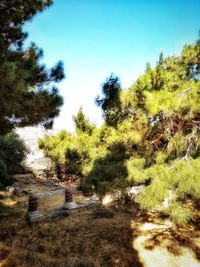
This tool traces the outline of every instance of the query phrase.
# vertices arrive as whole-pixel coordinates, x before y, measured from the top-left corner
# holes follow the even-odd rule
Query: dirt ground
[[[172,267],[195,267],[200,266],[200,250],[199,246],[200,234],[200,219],[199,210],[195,207],[193,219],[190,224],[183,227],[178,227],[170,224],[165,216],[158,217],[158,214],[151,212],[144,212],[139,209],[137,205],[133,203],[125,207],[121,206],[115,206],[105,207],[99,206],[82,209],[75,213],[65,217],[49,219],[34,225],[30,225],[25,221],[25,217],[27,209],[27,196],[24,195],[20,197],[12,196],[8,193],[0,192],[0,266],[3,267],[33,267],[65,267],[113,267],[138,267],[142,266],[153,267],[161,267],[165,266]]]

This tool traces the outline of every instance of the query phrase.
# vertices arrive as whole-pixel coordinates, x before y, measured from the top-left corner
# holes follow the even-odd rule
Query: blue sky
[[[159,0],[55,0],[53,5],[42,13],[38,15],[30,22],[25,25],[25,29],[29,34],[28,42],[33,41],[44,50],[44,56],[43,60],[49,68],[61,59],[65,65],[66,79],[59,84],[61,94],[63,95],[65,103],[59,116],[55,121],[55,128],[61,129],[62,128],[72,131],[73,127],[72,115],[77,113],[80,106],[82,106],[87,116],[99,125],[101,124],[101,110],[95,106],[94,101],[95,97],[101,92],[101,85],[112,71],[119,76],[122,84],[123,88],[127,88],[135,81],[137,77],[143,73],[147,62],[153,66],[157,60],[160,52],[163,51],[165,55],[169,55],[173,53],[179,54],[184,44],[194,42],[197,38],[200,27],[200,0],[181,1],[177,0]]]

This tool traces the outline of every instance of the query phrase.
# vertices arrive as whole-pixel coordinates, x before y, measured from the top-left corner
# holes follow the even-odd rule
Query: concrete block
[[[31,223],[35,222],[39,222],[43,220],[44,218],[44,216],[37,210],[35,211],[29,211],[26,216],[26,219]]]

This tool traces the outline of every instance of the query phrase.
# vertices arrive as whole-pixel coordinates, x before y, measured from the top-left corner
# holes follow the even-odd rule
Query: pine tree
[[[111,74],[109,78],[108,77],[104,83],[103,82],[102,89],[103,97],[97,96],[96,100],[96,104],[100,107],[102,108],[103,113],[103,117],[104,117],[107,124],[111,126],[116,126],[119,121],[121,108],[120,105],[120,99],[119,97],[121,89],[119,78],[113,74]]]
[[[83,109],[81,106],[76,116],[73,116],[73,119],[75,124],[76,132],[79,133],[88,133],[86,134],[91,135],[95,127],[95,125],[91,123],[90,122],[86,117],[83,111]]]
[[[76,117],[77,125],[83,131],[77,131],[76,135],[66,138],[57,143],[56,137],[52,139],[50,149],[52,155],[56,154],[64,155],[65,150],[71,147],[78,152],[78,162],[81,162],[82,173],[81,186],[87,192],[95,191],[100,196],[115,189],[123,191],[127,185],[145,185],[145,190],[135,198],[142,209],[152,209],[164,212],[177,224],[186,223],[193,215],[187,204],[187,198],[195,202],[200,200],[200,181],[199,177],[200,169],[200,63],[200,41],[199,39],[192,45],[186,45],[179,56],[165,57],[161,54],[155,68],[147,67],[145,73],[127,90],[121,90],[118,77],[112,76],[102,85],[103,97],[97,97],[97,103],[102,109],[105,120],[105,124],[99,129],[95,129],[89,137],[83,130],[87,124],[82,109]],[[45,141],[47,150],[50,144],[47,137]]]
[[[6,133],[12,130],[16,126],[22,126],[36,124],[40,123],[46,127],[52,126],[54,117],[58,115],[63,101],[54,83],[61,81],[64,77],[63,66],[63,62],[58,62],[53,68],[48,70],[44,65],[40,64],[40,60],[43,54],[42,50],[38,48],[35,44],[31,44],[28,49],[24,49],[24,41],[27,35],[22,28],[25,22],[31,19],[36,14],[42,11],[52,3],[52,0],[42,1],[37,0],[19,1],[21,0],[11,1],[6,0],[1,1],[0,10],[1,14],[0,19],[0,78],[0,133]]]

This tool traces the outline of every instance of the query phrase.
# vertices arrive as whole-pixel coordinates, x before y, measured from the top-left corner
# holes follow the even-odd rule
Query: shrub
[[[21,165],[20,164],[23,159],[24,159],[25,155],[25,146],[23,142],[20,139],[18,135],[14,133],[12,133],[2,136],[1,134],[0,139],[0,160],[1,164],[0,167],[1,175],[0,173],[1,178],[1,182],[6,185],[10,182],[10,177],[14,174],[21,171],[22,169]]]

